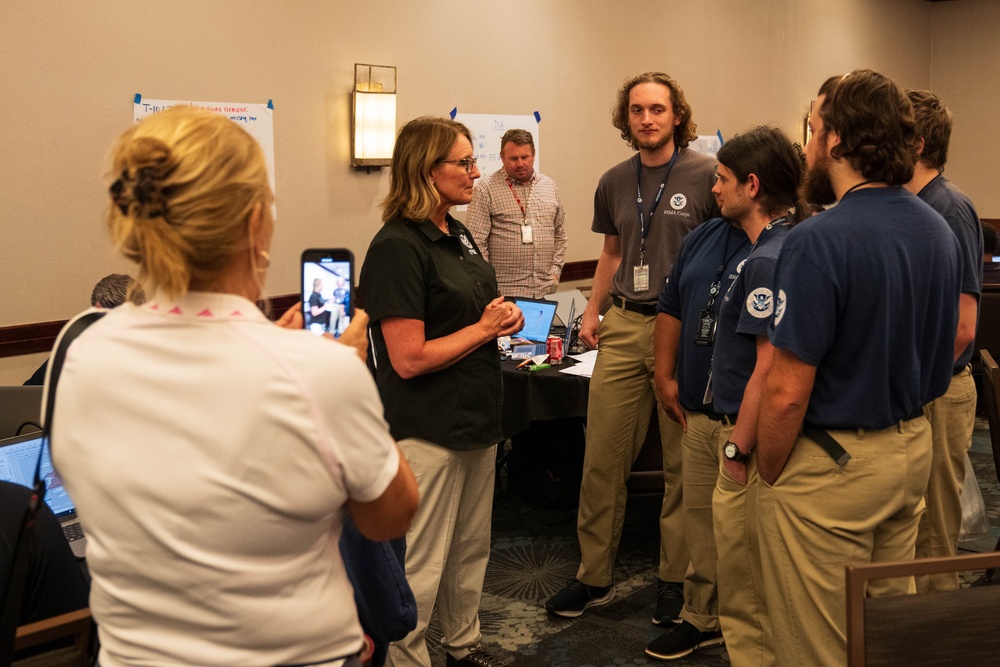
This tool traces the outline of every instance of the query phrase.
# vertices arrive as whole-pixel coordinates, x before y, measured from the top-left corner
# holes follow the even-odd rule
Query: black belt
[[[837,464],[841,469],[847,464],[851,457],[835,439],[824,429],[816,427],[803,426],[803,435],[812,440],[822,448]]]
[[[723,423],[729,426],[734,426],[738,416],[737,414],[728,414],[718,413],[711,411],[695,411],[704,415],[714,421]]]
[[[953,376],[959,375],[969,367],[969,364],[964,364],[966,365],[957,366],[953,368]]]
[[[612,294],[611,299],[614,305],[624,310],[637,313],[648,316],[653,316],[657,314],[656,304],[648,303],[642,303],[632,302]]]
[[[833,430],[858,430],[858,427],[821,427],[804,424],[802,431],[804,436],[812,440],[817,444],[842,468],[847,464],[852,456],[826,431]],[[922,407],[916,409],[902,420],[909,421],[924,416]]]

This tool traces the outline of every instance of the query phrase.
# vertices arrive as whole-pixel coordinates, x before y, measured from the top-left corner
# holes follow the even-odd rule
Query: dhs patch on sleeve
[[[747,311],[754,317],[760,319],[770,317],[774,309],[774,303],[773,294],[771,290],[767,288],[758,288],[750,293],[747,298],[746,303]]]

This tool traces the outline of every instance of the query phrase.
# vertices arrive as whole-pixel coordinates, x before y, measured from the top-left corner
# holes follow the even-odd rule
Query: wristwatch
[[[727,459],[739,463],[745,462],[750,458],[751,454],[742,452],[737,444],[731,441],[727,441],[723,448],[723,456]]]

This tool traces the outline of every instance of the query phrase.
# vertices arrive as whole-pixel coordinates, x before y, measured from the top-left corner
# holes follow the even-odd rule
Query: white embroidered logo
[[[478,254],[470,240],[466,236],[464,233],[460,235],[460,240],[469,250],[472,255],[476,255]]]
[[[765,288],[760,288],[750,293],[747,297],[746,303],[747,311],[754,317],[760,319],[766,318],[770,316],[773,310],[772,290]]]
[[[786,294],[783,290],[779,290],[776,300],[774,322],[776,327],[781,321],[785,312],[787,304],[786,299]]]

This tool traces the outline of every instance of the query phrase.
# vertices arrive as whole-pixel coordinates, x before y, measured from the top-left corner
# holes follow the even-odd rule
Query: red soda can
[[[563,360],[563,341],[561,337],[555,336],[549,336],[547,339],[547,352],[549,356],[548,363],[555,365],[561,364]]]

